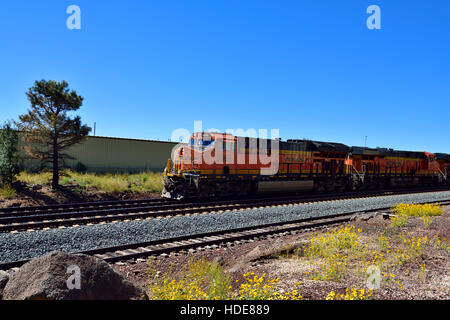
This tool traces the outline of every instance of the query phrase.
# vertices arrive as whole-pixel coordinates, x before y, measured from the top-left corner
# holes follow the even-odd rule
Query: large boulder
[[[62,252],[53,252],[44,256],[31,261],[22,266],[18,271],[11,276],[4,289],[3,294],[3,300],[119,300],[140,299],[144,296],[144,292],[115,272],[106,262],[90,256],[81,254],[69,254]]]
[[[3,292],[4,288],[9,280],[10,277],[8,273],[4,271],[0,270],[0,299],[2,299]]]

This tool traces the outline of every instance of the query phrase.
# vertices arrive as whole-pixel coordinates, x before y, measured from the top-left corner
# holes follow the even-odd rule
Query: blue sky
[[[66,80],[86,100],[79,112],[84,122],[91,126],[97,121],[97,135],[134,138],[167,140],[176,128],[193,129],[193,120],[202,120],[204,128],[233,129],[279,129],[282,139],[303,138],[339,142],[351,145],[364,145],[364,137],[368,136],[368,146],[450,153],[449,125],[450,113],[450,2],[446,0],[299,1],[239,0],[108,1],[60,0],[22,1],[3,1],[0,10],[0,69],[0,121],[15,119],[29,108],[24,92],[38,79]],[[66,8],[73,3],[81,8],[81,30],[66,29]],[[369,30],[366,26],[368,5],[378,5],[381,9],[381,30]]]

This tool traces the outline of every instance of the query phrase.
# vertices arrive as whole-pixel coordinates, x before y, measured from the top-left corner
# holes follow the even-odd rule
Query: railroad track
[[[151,198],[153,199],[130,200],[117,200],[93,202],[61,204],[57,204],[42,206],[11,207],[5,208],[0,208],[0,217],[5,216],[3,217],[18,215],[49,214],[52,213],[89,211],[96,209],[100,210],[104,209],[121,208],[134,207],[139,206],[164,204],[177,202],[178,201],[162,198]]]
[[[225,245],[240,243],[247,240],[273,236],[280,236],[301,231],[307,231],[322,227],[327,227],[344,223],[349,221],[356,217],[362,217],[376,213],[389,211],[390,207],[379,208],[362,211],[361,210],[325,216],[305,218],[297,220],[254,226],[188,235],[176,237],[116,246],[95,249],[77,252],[74,253],[91,255],[110,263],[114,263],[120,261],[127,261],[139,258],[146,258],[153,256],[167,255],[174,252],[185,252],[196,248],[207,249],[213,249]],[[4,263],[0,263],[0,270],[7,270],[19,267],[30,260],[22,260]],[[425,202],[427,203],[440,203],[443,205],[450,205],[450,200],[444,201]]]
[[[61,205],[41,207],[9,208],[0,210],[0,233],[5,232],[34,231],[34,230],[94,224],[100,224],[133,220],[152,219],[158,217],[165,217],[245,209],[326,201],[339,201],[343,200],[415,193],[436,192],[436,189],[430,190],[404,189],[400,190],[343,193],[331,194],[307,194],[299,196],[270,197],[268,198],[258,197],[247,199],[238,199],[202,202],[201,200],[190,202],[181,202],[163,199],[134,200],[76,204],[72,205]],[[450,190],[446,188],[438,191]]]
[[[148,205],[153,206],[172,204],[182,204],[186,205],[210,201],[210,199],[200,198],[184,201],[186,202],[162,198],[155,198],[151,199],[131,200],[118,200],[93,202],[61,204],[57,204],[42,206],[10,207],[4,208],[0,208],[0,217],[37,215],[42,214],[77,212],[100,210],[119,209],[143,207]],[[389,194],[393,193],[397,194],[429,192],[450,191],[450,187],[431,187],[426,189],[420,188],[396,189],[368,191],[358,191],[342,193],[315,194],[309,193],[303,193],[302,197],[336,197],[348,195],[364,195]],[[272,196],[262,195],[262,196],[253,197],[249,200],[262,200]],[[230,201],[238,201],[247,199],[240,197],[231,199],[227,198]],[[215,199],[215,201],[223,201],[220,199]],[[293,197],[292,194],[287,197]]]

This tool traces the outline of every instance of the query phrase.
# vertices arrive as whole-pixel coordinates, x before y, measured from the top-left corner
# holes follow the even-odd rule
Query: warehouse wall
[[[76,159],[74,160],[67,160],[66,166],[72,168],[79,162],[83,163],[87,167],[89,172],[139,172],[147,170],[154,171],[163,171],[171,154],[172,149],[177,143],[158,141],[100,137],[89,136],[83,142],[69,148],[67,153]],[[23,154],[27,158],[23,162],[24,169],[35,170],[39,167],[39,161],[30,158]]]

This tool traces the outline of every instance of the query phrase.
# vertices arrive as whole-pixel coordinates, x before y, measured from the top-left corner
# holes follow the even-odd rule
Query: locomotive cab
[[[209,177],[228,174],[230,170],[229,166],[225,165],[226,155],[226,143],[230,143],[234,144],[234,137],[227,134],[199,132],[193,134],[187,143],[177,145],[172,151],[172,156],[169,160],[166,168],[164,172],[164,184],[163,197],[179,199],[185,198],[189,194],[195,194],[200,195],[200,191],[205,184],[200,182],[200,180],[209,181]],[[213,194],[214,189],[208,189],[200,196],[208,196]]]
[[[437,160],[435,155],[430,153],[424,153],[426,154],[426,158],[424,162],[425,170],[428,170],[432,172],[438,173],[440,169],[440,166]]]

